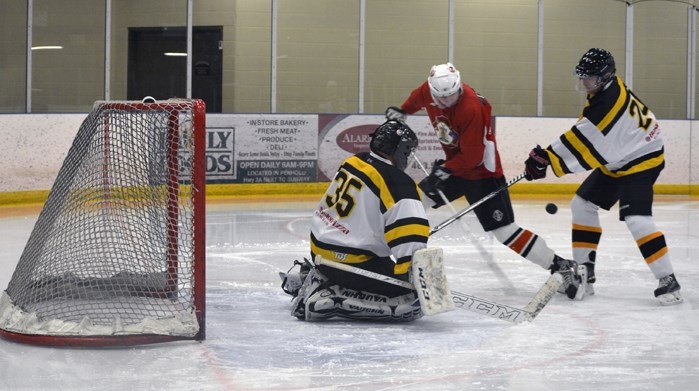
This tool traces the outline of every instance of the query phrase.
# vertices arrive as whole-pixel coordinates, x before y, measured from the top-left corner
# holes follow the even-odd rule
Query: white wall
[[[7,192],[50,189],[76,133],[86,114],[9,114],[0,116],[0,192]],[[574,123],[574,118],[564,118],[498,117],[495,121],[500,152],[506,174],[509,179],[523,171],[523,163],[532,147],[537,143],[546,146]],[[695,158],[699,152],[699,136],[692,137],[692,127],[699,127],[699,121],[662,120],[663,134],[666,145],[666,168],[658,179],[659,184],[685,185],[699,184],[699,160]],[[575,183],[581,181],[585,173],[558,178],[551,175],[538,183]],[[411,117],[410,123],[423,137],[421,130],[430,129],[425,117]],[[228,117],[234,123],[236,114],[216,115],[216,123],[226,122]],[[351,116],[366,117],[366,122],[377,122],[377,116]],[[426,162],[433,157],[423,151],[421,159]]]
[[[496,126],[499,148],[503,165],[509,178],[522,171],[524,159],[534,145],[539,144],[545,147],[573,125],[576,119],[566,118],[536,118],[514,117],[497,117]],[[699,163],[692,158],[699,156],[699,136],[691,137],[692,126],[699,128],[699,121],[665,120],[660,120],[665,144],[666,166],[658,180],[657,184],[669,184],[686,185],[699,183]],[[576,183],[586,176],[586,173],[570,175],[560,178],[556,178],[549,172],[549,176],[543,181],[554,183]]]
[[[72,142],[86,114],[9,114],[0,116],[0,192],[5,192],[31,190],[46,190],[50,189]]]

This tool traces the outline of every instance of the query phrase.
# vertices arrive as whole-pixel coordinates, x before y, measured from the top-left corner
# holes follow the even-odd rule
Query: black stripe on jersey
[[[595,147],[584,135],[576,126],[573,126],[571,130],[580,141],[590,152],[593,157],[602,165],[609,164],[597,151]]]
[[[404,199],[409,199],[420,200],[420,196],[418,192],[417,187],[414,180],[409,176],[395,167],[372,157],[367,153],[365,156],[361,155],[359,156],[368,163],[375,167],[382,177],[385,182],[386,186],[395,202]]]
[[[603,127],[605,128],[600,130],[605,136],[609,133],[618,121],[626,112],[630,102],[631,96],[630,94],[626,94],[625,100],[614,115],[614,117],[607,126]]]
[[[397,220],[393,223],[385,227],[384,232],[387,232],[397,227],[404,226],[412,224],[416,224],[430,227],[429,226],[429,220],[415,217],[410,218],[406,218]]]
[[[372,258],[377,257],[373,252],[352,247],[337,246],[335,245],[325,243],[317,240],[311,232],[310,238],[312,243],[319,248],[328,251],[337,252],[337,253],[353,255],[362,255],[367,256]]]
[[[380,189],[378,184],[374,183],[369,176],[359,169],[351,165],[349,162],[345,161],[341,168],[349,172],[353,175],[361,180],[376,196],[380,202],[380,209],[382,214],[386,212],[387,208],[383,203],[380,196]]]
[[[616,77],[614,82],[606,89],[589,99],[589,105],[583,111],[583,116],[593,123],[599,128],[600,123],[606,118],[614,108],[621,94],[621,89],[626,87],[624,87],[620,78]],[[618,108],[617,112],[613,113],[613,119],[600,130],[604,135],[608,134],[622,115],[626,112],[630,100],[630,96],[627,92],[623,103]]]
[[[664,153],[664,146],[660,150],[649,153],[631,161],[622,167],[613,171],[615,172],[622,171],[620,172],[626,171],[637,165],[644,163],[644,162],[657,157]]]
[[[384,183],[375,183],[370,176],[348,163],[342,165],[345,169],[357,177],[368,186],[381,202],[381,213],[385,213],[388,208],[393,205],[383,205],[383,199],[380,193],[382,188],[387,189],[396,203],[402,199],[409,199],[420,200],[420,196],[418,192],[417,187],[413,179],[406,174],[395,167],[371,156],[368,152],[356,154],[355,156],[375,168],[382,178],[377,178]]]
[[[588,170],[593,169],[587,163],[580,153],[568,140],[564,135],[559,138],[563,144],[575,158],[581,166]],[[575,134],[578,134],[580,132],[574,126],[573,130],[579,132]]]
[[[630,90],[628,90],[628,94],[632,96],[634,100],[638,101],[640,103],[642,107],[647,107],[644,102],[640,99]]]
[[[562,158],[555,152],[550,148],[547,148],[547,151],[553,154],[557,159],[560,166],[564,173],[569,174],[571,173],[571,171],[567,166]],[[563,143],[563,136],[561,136],[561,140]]]
[[[639,246],[641,252],[644,259],[648,259],[660,251],[666,248],[666,243],[664,235],[661,235]]]
[[[388,242],[388,245],[393,248],[401,244],[410,243],[427,243],[428,238],[422,235],[405,235],[407,236],[402,236]]]

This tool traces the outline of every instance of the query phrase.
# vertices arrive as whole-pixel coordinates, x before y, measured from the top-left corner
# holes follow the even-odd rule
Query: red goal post
[[[205,340],[205,131],[205,106],[202,100],[172,100],[147,103],[136,101],[98,101],[81,126],[65,159],[6,290],[0,295],[0,336],[15,341],[39,345],[80,346],[105,346],[132,345],[191,339]]]

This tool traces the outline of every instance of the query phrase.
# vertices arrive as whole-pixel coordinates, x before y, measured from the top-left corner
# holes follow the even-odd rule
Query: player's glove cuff
[[[547,168],[550,164],[548,153],[538,145],[530,151],[529,156],[525,162],[525,178],[530,181],[532,180],[541,179],[545,177]]]
[[[395,106],[391,106],[386,109],[385,114],[386,119],[391,121],[395,121],[404,122],[407,120],[407,114],[401,109]]]

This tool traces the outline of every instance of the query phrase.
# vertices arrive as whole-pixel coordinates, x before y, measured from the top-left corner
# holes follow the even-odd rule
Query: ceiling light
[[[32,50],[58,50],[63,49],[63,46],[35,46],[30,49]]]

